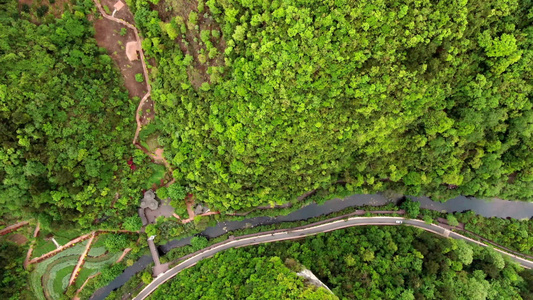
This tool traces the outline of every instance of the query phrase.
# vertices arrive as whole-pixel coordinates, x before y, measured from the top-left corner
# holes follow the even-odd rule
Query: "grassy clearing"
[[[46,240],[45,237],[53,236],[56,241],[61,245],[63,245],[76,238],[84,234],[78,230],[74,230],[70,233],[68,230],[60,229],[52,232],[44,229],[41,230],[37,239],[36,245],[32,254],[32,258],[39,257],[47,253],[56,249],[55,244],[50,240]]]
[[[156,132],[157,132],[162,128],[162,124],[156,121],[154,121],[147,125],[143,126],[139,134],[139,140],[140,140],[144,141],[148,139],[148,137],[154,134],[157,136]]]
[[[52,235],[57,240],[58,238],[62,238],[66,239],[71,240],[79,236],[84,234],[83,232],[78,229],[71,229],[73,230],[67,229],[58,229],[53,231],[49,231],[45,229],[42,229],[39,234],[40,237],[45,237],[49,235]]]
[[[106,239],[108,238],[109,234],[99,234],[96,239],[97,240],[93,241],[92,247],[103,247]]]
[[[139,141],[143,147],[147,148],[150,152],[154,152],[156,148],[160,147],[159,142],[158,144],[159,131],[161,130],[162,124],[160,124],[157,120],[153,120],[150,124],[143,126],[139,134]]]
[[[147,189],[151,188],[153,184],[159,185],[162,178],[163,180],[166,174],[166,170],[164,166],[156,164],[150,164],[150,168],[152,168],[153,172],[149,179],[146,181],[145,188]]]
[[[41,256],[49,252],[54,250],[56,248],[55,244],[51,241],[46,241],[42,239],[38,239],[37,243],[34,249],[32,254],[32,258],[40,257]]]
[[[57,242],[61,245],[63,245],[69,242],[70,240],[70,239],[63,237],[61,237],[57,236],[59,237],[54,237]]]
[[[146,140],[147,147],[149,151],[153,152],[154,151],[160,146],[158,142],[158,139],[159,135],[157,134],[151,134]]]

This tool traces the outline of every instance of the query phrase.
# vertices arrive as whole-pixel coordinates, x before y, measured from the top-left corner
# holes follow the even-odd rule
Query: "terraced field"
[[[67,287],[70,276],[77,262],[88,241],[84,241],[70,248],[65,250],[54,256],[37,264],[30,277],[31,281],[32,289],[37,299],[43,300],[48,299],[59,299]]]
[[[88,241],[84,241],[36,265],[34,270],[31,275],[31,285],[36,298],[40,300],[53,299],[59,299],[66,289],[71,275],[77,263],[80,256],[83,252]],[[97,273],[105,267],[117,261],[123,252],[113,253],[108,253],[104,246],[104,242],[107,237],[107,234],[101,234],[92,245],[84,264],[79,274],[75,283],[76,288],[80,288],[87,279],[89,277]]]
[[[88,277],[93,275],[102,270],[106,266],[116,262],[122,253],[118,252],[119,253],[106,253],[96,257],[92,257],[88,256],[84,265],[82,269],[79,274],[75,284],[78,289],[81,285],[85,282]]]
[[[107,251],[105,247],[103,246],[97,247],[99,246],[92,246],[90,250],[89,249],[88,257],[97,257],[106,254]]]

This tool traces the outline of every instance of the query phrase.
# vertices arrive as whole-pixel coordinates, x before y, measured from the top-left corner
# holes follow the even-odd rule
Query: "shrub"
[[[198,21],[198,17],[196,12],[192,11],[191,11],[189,15],[189,16],[188,20],[191,24],[196,25]]]
[[[157,192],[157,196],[161,199],[165,199],[169,197],[168,190],[168,188],[164,187],[160,187],[162,188],[157,189],[156,194]]]
[[[109,236],[107,236],[109,237],[105,240],[104,245],[108,251],[113,252],[117,252],[127,247],[128,243],[128,239],[126,235],[122,234],[114,234]]]
[[[203,91],[209,91],[210,89],[210,84],[208,82],[204,82],[204,84],[203,82],[200,88]]]
[[[36,13],[39,18],[43,17],[48,11],[49,9],[49,7],[45,5],[42,5],[38,8],[37,9]]]
[[[457,221],[456,217],[451,214],[448,214],[447,217],[448,224],[451,226],[458,226],[459,224],[458,219]]]
[[[136,215],[126,218],[123,224],[124,229],[127,230],[132,231],[136,231],[140,230],[142,226],[142,222],[139,216],[137,215]]]
[[[141,280],[146,284],[149,284],[152,280],[152,275],[148,272],[144,271],[146,272],[143,272]]]
[[[196,236],[191,239],[191,244],[194,250],[197,251],[207,247],[208,243],[208,241],[205,237],[197,236]]]

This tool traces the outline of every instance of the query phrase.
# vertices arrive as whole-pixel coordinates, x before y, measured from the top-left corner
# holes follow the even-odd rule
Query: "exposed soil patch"
[[[224,66],[224,53],[226,44],[219,26],[213,18],[207,5],[203,5],[203,9],[199,9],[197,1],[182,0],[166,1],[161,0],[158,5],[151,5],[152,9],[158,11],[159,17],[163,22],[170,23],[174,18],[176,26],[176,30],[179,34],[175,40],[182,52],[186,55],[190,55],[193,59],[188,68],[188,74],[189,80],[193,87],[198,88],[205,82],[210,83],[217,83],[221,78],[223,71],[209,67],[220,67]],[[204,39],[202,39],[202,30],[204,33]]]
[[[508,177],[508,182],[509,184],[513,184],[515,181],[518,175],[518,172],[515,172],[511,174]]]
[[[10,236],[9,236],[8,240],[15,243],[19,245],[21,245],[25,244],[28,240],[24,235],[20,234],[16,233],[18,234],[14,234]]]
[[[143,104],[141,108],[141,114],[140,119],[142,126],[144,126],[148,124],[152,120],[155,118],[154,103],[154,101],[150,98],[148,98]]]
[[[40,21],[48,15],[52,15],[56,18],[60,18],[63,12],[69,10],[71,5],[70,0],[43,0],[39,1],[31,0],[19,0],[18,4],[19,11],[23,12],[28,13],[31,17],[30,21],[34,23],[40,23]]]
[[[120,0],[125,4],[123,8],[118,11],[115,12],[114,17],[119,18],[117,19],[122,19],[133,25],[134,24],[134,20],[133,16],[128,7],[125,3],[125,0]],[[114,10],[114,6],[117,2],[117,0],[100,0],[100,2],[106,11],[110,15],[112,14]]]
[[[131,61],[126,57],[125,47],[128,42],[137,40],[134,33],[134,31],[116,22],[104,18],[94,21],[95,36],[98,46],[105,48],[110,56],[119,68],[123,76],[125,85],[129,92],[130,97],[137,97],[141,98],[145,95],[147,91],[145,83],[140,83],[135,80],[135,74],[143,74],[142,64],[140,60]],[[127,33],[124,35],[120,35],[121,31]],[[125,6],[121,11],[126,9]]]
[[[151,2],[150,7],[153,10],[158,11],[159,20],[160,18],[164,22],[170,22],[172,18],[178,14],[173,10],[180,10],[179,7],[185,5],[184,9],[189,11],[196,8],[198,4],[196,0],[191,1],[187,1],[177,0],[175,5],[173,5],[172,1],[162,0],[156,5]]]
[[[165,159],[163,155],[164,151],[164,149],[162,148],[157,148],[154,153],[154,159],[157,161],[163,161]]]

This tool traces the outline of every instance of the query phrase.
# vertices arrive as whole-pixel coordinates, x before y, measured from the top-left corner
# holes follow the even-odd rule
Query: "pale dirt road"
[[[171,269],[161,275],[155,279],[139,293],[135,300],[140,300],[144,299],[153,292],[156,288],[176,275],[183,270],[192,267],[201,260],[211,257],[217,253],[228,249],[278,241],[296,239],[317,234],[355,226],[360,226],[375,225],[379,226],[404,225],[415,227],[446,237],[447,236],[457,239],[462,239],[487,248],[487,245],[451,231],[443,227],[433,224],[428,224],[421,220],[407,219],[400,217],[354,217],[343,220],[339,220],[322,224],[299,229],[290,229],[273,233],[267,233],[250,237],[244,237],[226,241],[209,247],[198,253]],[[499,249],[495,250],[511,258],[525,268],[533,269],[533,262],[516,256]]]

